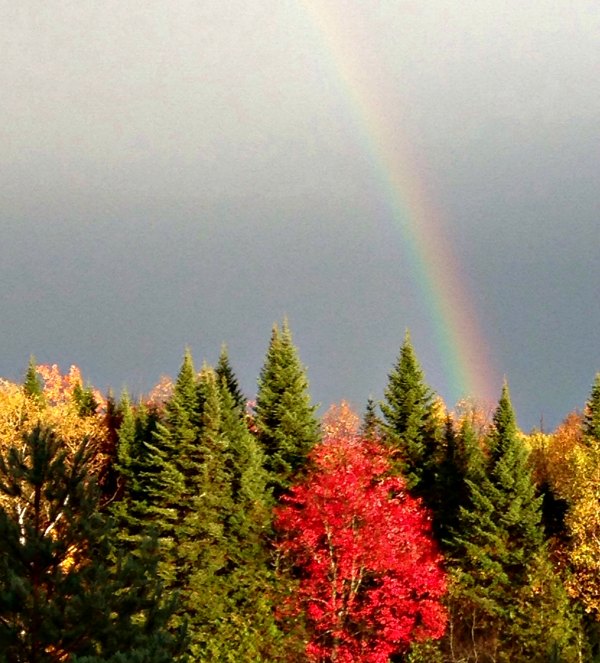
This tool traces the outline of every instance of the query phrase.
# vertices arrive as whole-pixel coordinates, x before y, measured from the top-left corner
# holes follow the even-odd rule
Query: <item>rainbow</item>
[[[466,395],[493,401],[496,395],[498,383],[488,347],[481,330],[469,293],[469,288],[444,232],[443,216],[425,187],[422,161],[412,149],[406,137],[401,135],[397,115],[393,124],[377,101],[378,97],[360,60],[360,49],[353,48],[341,30],[344,18],[328,0],[298,0],[308,18],[338,81],[342,94],[351,108],[366,151],[370,156],[388,206],[392,223],[399,228],[412,273],[419,286],[430,320],[450,392],[450,405]]]

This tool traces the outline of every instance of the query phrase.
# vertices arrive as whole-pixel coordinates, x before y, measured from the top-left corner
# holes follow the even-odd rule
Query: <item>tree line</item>
[[[135,402],[125,391],[118,399],[86,385],[74,366],[67,375],[31,360],[22,384],[0,381],[0,662],[159,663],[170,661],[311,661],[321,663],[587,661],[600,660],[600,374],[582,411],[571,413],[553,434],[519,431],[506,382],[495,407],[488,409],[471,398],[449,409],[428,385],[407,332],[379,404],[370,399],[361,417],[343,402],[319,419],[289,326],[286,321],[273,327],[254,403],[242,393],[225,346],[216,365],[197,368],[188,349],[176,379]]]

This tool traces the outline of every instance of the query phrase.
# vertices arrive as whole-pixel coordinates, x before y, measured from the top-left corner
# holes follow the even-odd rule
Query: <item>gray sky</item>
[[[430,384],[448,400],[455,398],[451,377],[444,373],[432,324],[401,233],[390,220],[390,210],[348,87],[355,81],[342,82],[331,41],[351,46],[360,65],[350,73],[369,82],[372,106],[400,130],[419,160],[419,177],[437,206],[487,342],[499,393],[503,374],[508,377],[521,426],[554,426],[573,408],[583,406],[600,363],[600,85],[600,6],[596,0],[469,1],[441,0],[264,0],[15,2],[0,0],[0,175],[1,375],[20,379],[31,352],[43,363],[77,364],[95,386],[147,390],[163,373],[176,374],[186,343],[197,361],[215,362],[221,341],[226,342],[246,394],[253,395],[273,322],[287,314],[310,379],[313,398],[325,406],[346,397],[361,411],[369,394],[380,397],[407,326]],[[328,15],[327,31],[318,20]]]

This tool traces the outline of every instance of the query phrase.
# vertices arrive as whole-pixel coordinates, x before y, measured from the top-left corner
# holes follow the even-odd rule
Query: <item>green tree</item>
[[[434,524],[436,537],[444,549],[452,532],[457,528],[459,508],[464,502],[464,476],[463,472],[462,439],[461,434],[455,430],[454,423],[450,415],[447,414],[443,442],[441,449],[442,456],[437,467],[435,486],[431,489],[432,500],[431,506],[435,515]]]
[[[377,414],[377,406],[375,400],[369,396],[363,417],[361,429],[361,434],[365,437],[371,440],[382,439],[382,423]]]
[[[433,392],[425,383],[424,376],[407,331],[396,363],[391,373],[385,392],[385,401],[380,405],[387,427],[387,436],[394,453],[398,469],[405,476],[409,488],[416,489],[416,493],[424,498],[427,504],[431,505],[433,499],[430,493],[435,483],[435,478],[443,434],[443,429],[435,415],[435,402]]]
[[[181,634],[169,634],[164,627],[172,609],[161,598],[161,587],[154,581],[156,560],[151,541],[146,541],[137,559],[122,554],[114,545],[114,524],[100,510],[98,490],[88,472],[89,452],[85,440],[73,456],[67,454],[63,443],[51,429],[38,426],[24,436],[21,444],[10,447],[0,458],[0,613],[0,660],[10,663],[42,663],[69,660],[91,663],[128,661],[166,663],[177,658],[181,649]]]
[[[73,389],[73,398],[79,407],[79,412],[80,416],[92,416],[96,411],[98,404],[95,398],[92,387],[88,386],[84,387],[78,382]]]
[[[221,380],[212,368],[205,366],[196,374],[190,352],[186,352],[172,395],[165,405],[162,419],[149,428],[124,398],[119,436],[119,468],[123,485],[120,503],[114,506],[123,527],[121,537],[132,547],[148,528],[157,533],[161,555],[159,570],[167,595],[178,597],[178,606],[170,622],[172,630],[188,624],[188,653],[193,661],[287,660],[281,653],[283,639],[274,622],[270,556],[267,537],[270,527],[271,498],[267,489],[262,453],[258,443],[248,430],[243,413],[235,402],[224,376]]]
[[[236,407],[243,413],[245,410],[247,400],[239,387],[239,383],[230,363],[227,346],[223,343],[215,371],[220,385],[224,381],[227,388],[233,400]]]
[[[178,609],[171,621],[171,627],[180,628],[189,618],[189,612],[184,595],[188,586],[191,567],[179,563],[183,554],[187,554],[188,530],[187,520],[194,508],[194,499],[197,495],[198,478],[201,473],[201,460],[197,442],[201,416],[197,380],[191,352],[186,349],[172,395],[165,405],[163,414],[149,437],[143,440],[139,448],[136,461],[139,466],[139,491],[132,509],[140,514],[143,527],[155,531],[158,537],[161,555],[159,573],[167,592],[181,597]]]
[[[583,430],[584,442],[591,448],[600,449],[600,372],[596,376],[589,398],[584,409]]]
[[[319,425],[315,415],[316,406],[312,406],[308,388],[308,382],[305,370],[300,360],[286,319],[280,328],[274,325],[264,365],[259,378],[255,414],[255,424],[258,437],[265,455],[265,463],[269,478],[269,483],[277,497],[290,486],[293,476],[304,466],[308,454],[319,438]]]
[[[190,597],[209,597],[194,607],[195,628],[191,623],[192,643],[191,653],[196,661],[257,661],[288,660],[286,644],[274,621],[273,606],[275,589],[273,573],[270,567],[270,552],[268,536],[270,529],[272,499],[266,486],[267,476],[263,466],[264,457],[257,441],[251,434],[224,378],[220,379],[213,369],[204,366],[199,377],[203,415],[198,444],[204,455],[196,502],[187,524],[192,537],[189,546],[196,570],[190,580]]]
[[[30,358],[23,385],[24,393],[35,401],[43,402],[43,384],[37,372],[36,363],[33,354]]]
[[[537,496],[528,457],[529,453],[517,428],[508,388],[505,383],[494,417],[492,431],[488,439],[489,457],[485,459],[472,447],[470,478],[466,478],[469,504],[460,510],[459,530],[454,541],[455,549],[451,593],[451,651],[460,652],[461,660],[508,661],[548,661],[551,651],[559,649],[565,653],[575,646],[575,627],[566,593],[550,562],[541,519],[542,498]]]
[[[148,441],[152,440],[156,425],[156,414],[148,409],[141,403],[134,409],[127,392],[123,392],[118,409],[120,423],[117,430],[117,449],[113,471],[116,477],[111,511],[118,525],[118,536],[122,545],[136,555],[142,540],[157,529],[155,523],[155,513],[152,507],[156,496],[152,493],[158,482],[158,468],[162,467],[148,446]]]

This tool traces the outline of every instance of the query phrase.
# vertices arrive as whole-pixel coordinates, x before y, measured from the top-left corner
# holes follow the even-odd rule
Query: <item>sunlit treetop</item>
[[[44,364],[36,366],[37,372],[41,377],[43,382],[42,393],[45,400],[49,405],[57,405],[72,402],[78,389],[84,388],[84,383],[80,369],[75,365],[70,366],[68,373],[62,374],[57,364]],[[97,405],[97,409],[103,411],[106,406],[106,400],[100,391],[94,388],[90,388]]]
[[[353,436],[358,434],[360,427],[360,418],[352,409],[348,402],[342,400],[340,404],[332,404],[322,418],[321,427],[323,432],[324,440],[330,437],[343,436]]]
[[[107,434],[103,413],[106,406],[106,401],[100,392],[90,387],[84,387],[78,366],[71,366],[68,373],[62,374],[56,364],[52,365],[41,365],[36,367],[42,389],[40,398],[32,398],[25,385],[20,385],[0,378],[0,449],[4,450],[8,447],[21,441],[24,434],[29,433],[40,423],[51,428],[67,447],[67,458],[71,457],[85,437],[89,440],[88,444],[93,453],[93,457],[90,467],[93,471],[99,471],[107,461]],[[96,405],[95,411],[83,414],[79,394],[86,393],[91,394]]]

